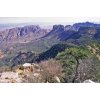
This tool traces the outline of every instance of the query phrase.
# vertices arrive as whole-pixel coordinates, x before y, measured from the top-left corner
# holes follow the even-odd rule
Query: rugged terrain
[[[60,82],[56,80],[58,79],[61,82],[68,82],[66,83],[73,82],[83,82],[88,79],[98,82],[100,81],[100,66],[99,68],[100,62],[99,64],[100,58],[100,24],[97,24],[89,22],[84,22],[86,23],[76,23],[72,25],[60,25],[62,24],[52,26],[52,29],[40,27],[39,25],[30,25],[19,27],[14,27],[9,29],[1,30],[0,33],[0,64],[1,72],[6,72],[11,71],[12,75],[17,73],[12,73],[16,70],[14,68],[18,69],[18,65],[22,67],[24,63],[28,63],[32,64],[33,63],[38,65],[39,67],[40,65],[39,70],[43,70],[38,73],[40,76],[37,78],[31,80],[28,82]],[[31,73],[33,76],[29,75],[31,77],[27,77],[29,78],[35,76]]]

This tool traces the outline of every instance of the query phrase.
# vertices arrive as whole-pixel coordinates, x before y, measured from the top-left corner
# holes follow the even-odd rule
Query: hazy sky
[[[26,23],[30,22],[34,23],[32,22],[37,23],[45,22],[58,23],[68,23],[83,22],[89,21],[92,22],[100,22],[100,17],[90,17],[92,18],[88,17],[0,17],[0,23]]]

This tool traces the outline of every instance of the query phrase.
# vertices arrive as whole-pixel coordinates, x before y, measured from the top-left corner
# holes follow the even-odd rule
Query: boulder
[[[25,68],[32,66],[30,63],[24,63],[23,66]]]
[[[94,82],[93,81],[89,79],[90,80],[86,80],[82,83],[96,83]]]

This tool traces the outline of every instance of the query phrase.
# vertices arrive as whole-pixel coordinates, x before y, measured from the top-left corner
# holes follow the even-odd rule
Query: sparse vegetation
[[[29,26],[17,28],[9,29],[5,31],[0,32],[0,61],[0,75],[4,74],[7,72],[8,76],[11,73],[15,75],[19,78],[19,82],[34,83],[40,83],[45,82],[54,83],[58,82],[70,83],[74,83],[78,82],[80,83],[85,81],[86,80],[91,80],[96,82],[100,82],[100,24],[96,24],[87,22],[85,23],[77,23],[71,26],[71,25],[64,26],[62,25],[54,25],[52,29],[53,30],[43,29],[42,29],[38,26]],[[30,65],[25,68],[23,66],[24,63],[30,63],[28,64]],[[6,77],[5,80],[9,82],[9,77]],[[11,78],[10,82],[15,82],[18,80],[12,80]]]
[[[55,76],[60,77],[62,70],[62,65],[61,67],[60,63],[53,59],[50,59],[46,61],[42,61],[39,65],[42,71],[41,70],[41,74],[45,82],[51,82],[49,83],[56,82],[58,81],[54,78],[57,77]]]

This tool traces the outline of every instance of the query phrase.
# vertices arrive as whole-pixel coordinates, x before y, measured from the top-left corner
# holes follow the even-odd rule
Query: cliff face
[[[44,36],[48,31],[47,29],[42,29],[38,26],[34,25],[30,25],[32,26],[18,27],[14,28],[5,30],[0,32],[0,42],[3,43],[13,43],[11,42],[16,43],[26,43],[31,41],[34,40],[38,39]]]

